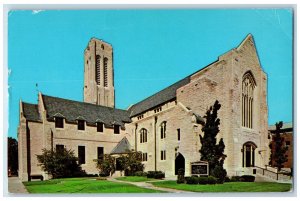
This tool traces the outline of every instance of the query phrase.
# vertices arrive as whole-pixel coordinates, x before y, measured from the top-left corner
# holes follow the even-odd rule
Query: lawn
[[[126,176],[124,177],[120,177],[115,179],[123,181],[135,182],[139,182],[154,181],[158,179],[149,178],[141,176]]]
[[[98,180],[91,178],[71,178],[67,179],[56,179],[45,181],[40,181],[24,182],[24,184],[29,193],[159,193],[163,191],[160,191],[142,188],[129,184],[119,183],[103,180]]]
[[[222,184],[210,185],[199,185],[181,184],[177,184],[176,181],[162,181],[160,182],[151,182],[154,186],[168,188],[183,190],[197,192],[287,192],[291,190],[292,186],[291,184],[276,183],[260,182],[230,182]]]

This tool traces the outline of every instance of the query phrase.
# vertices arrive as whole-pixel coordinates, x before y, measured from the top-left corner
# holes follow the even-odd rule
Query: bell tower
[[[113,79],[114,81],[113,68],[113,49],[111,45],[101,40],[94,38],[92,38],[89,42],[87,47],[84,52],[84,102],[110,107],[114,108],[115,104],[114,91],[114,84]]]

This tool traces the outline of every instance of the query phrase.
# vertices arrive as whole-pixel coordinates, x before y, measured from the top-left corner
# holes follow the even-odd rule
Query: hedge
[[[165,178],[165,173],[161,171],[148,171],[147,174],[147,178],[151,178],[160,179]]]

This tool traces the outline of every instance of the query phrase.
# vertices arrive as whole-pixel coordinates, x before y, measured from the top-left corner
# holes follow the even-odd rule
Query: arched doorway
[[[249,141],[243,144],[242,153],[242,166],[245,167],[254,167],[255,165],[255,150],[257,147],[255,143]]]
[[[185,169],[185,160],[184,156],[180,153],[179,153],[176,158],[175,161],[175,175],[178,175],[178,170],[182,168]]]

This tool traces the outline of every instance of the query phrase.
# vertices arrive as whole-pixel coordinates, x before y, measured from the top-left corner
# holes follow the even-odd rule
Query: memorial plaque
[[[191,166],[191,174],[194,175],[208,175],[208,163],[192,163]]]

